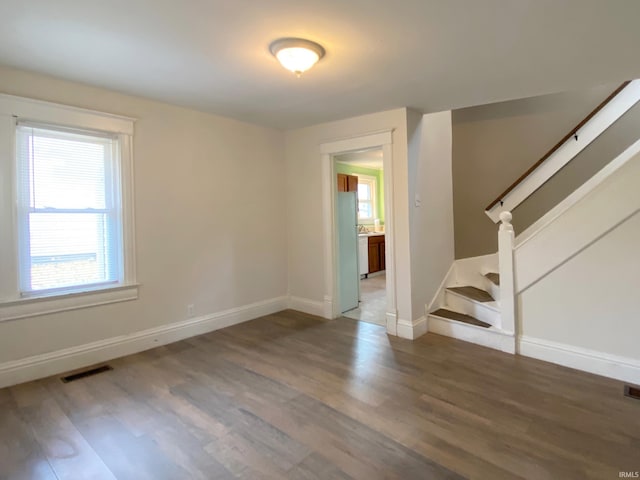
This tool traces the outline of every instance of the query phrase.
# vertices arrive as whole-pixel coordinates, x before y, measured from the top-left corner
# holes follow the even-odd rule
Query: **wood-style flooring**
[[[111,362],[114,370],[65,384],[55,377],[0,390],[0,479],[260,479],[264,478],[305,479],[461,479],[618,479],[620,472],[640,472],[640,402],[623,396],[623,383],[431,334],[412,342],[387,336],[383,327],[344,318],[329,322],[290,310]]]
[[[360,280],[360,302],[358,308],[352,310],[344,313],[345,317],[370,323],[386,326],[387,297],[386,296],[386,273],[367,277]]]

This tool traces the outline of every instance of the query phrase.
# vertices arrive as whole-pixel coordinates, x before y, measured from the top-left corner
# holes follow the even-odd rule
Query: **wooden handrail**
[[[562,146],[566,141],[575,136],[580,129],[626,87],[631,81],[627,81],[622,84],[591,112],[577,125],[555,145],[539,160],[533,165],[522,175],[486,207],[485,211],[491,210],[494,206],[500,202],[526,178],[534,171]]]

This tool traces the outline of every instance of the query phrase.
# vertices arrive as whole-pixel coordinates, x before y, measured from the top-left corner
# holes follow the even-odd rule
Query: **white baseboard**
[[[427,332],[427,320],[425,316],[423,316],[418,319],[414,321],[407,320],[403,319],[398,319],[397,324],[397,336],[403,338],[412,340],[417,338],[423,335]]]
[[[429,315],[429,321],[428,326],[429,332],[465,341],[509,353],[514,354],[516,349],[515,340],[514,335],[503,331],[471,325],[432,315]]]
[[[132,354],[233,325],[286,309],[288,305],[288,296],[275,298],[167,325],[52,352],[0,364],[0,388],[42,378],[120,357]]]
[[[312,300],[300,297],[290,296],[288,306],[291,309],[299,311],[305,313],[318,316],[323,318],[325,311],[325,307],[324,302]]]
[[[388,312],[390,311],[386,312],[386,325],[387,333],[390,335],[396,336],[397,334],[397,311]]]
[[[519,354],[599,375],[640,385],[640,360],[628,357],[623,357],[570,345],[526,336],[521,336],[519,340]]]
[[[319,316],[323,316],[326,319],[332,319],[334,318],[332,297],[325,295],[324,298],[324,303],[323,312],[324,313]]]

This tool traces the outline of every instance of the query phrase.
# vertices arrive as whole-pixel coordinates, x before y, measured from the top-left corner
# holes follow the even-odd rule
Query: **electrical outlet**
[[[187,305],[187,317],[190,318],[194,317],[194,304],[191,304]]]

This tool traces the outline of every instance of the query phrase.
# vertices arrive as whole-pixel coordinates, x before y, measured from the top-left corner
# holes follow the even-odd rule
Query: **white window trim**
[[[377,185],[377,177],[358,173],[357,175],[358,179],[358,183],[366,183],[364,182],[360,182],[360,178],[372,184],[371,198],[372,206],[373,217],[362,218],[358,217],[358,224],[374,224],[376,218],[378,214],[377,209],[377,199],[376,195]],[[360,201],[358,198],[358,202]]]
[[[0,94],[0,196],[0,225],[12,227],[0,229],[0,321],[11,320],[136,299],[138,294],[135,265],[134,193],[132,137],[135,119],[126,117],[26,98]],[[81,287],[66,291],[37,295],[21,298],[18,283],[18,272],[17,217],[15,196],[16,188],[15,161],[15,136],[16,118],[62,126],[117,134],[120,144],[120,163],[124,268],[123,283]]]

